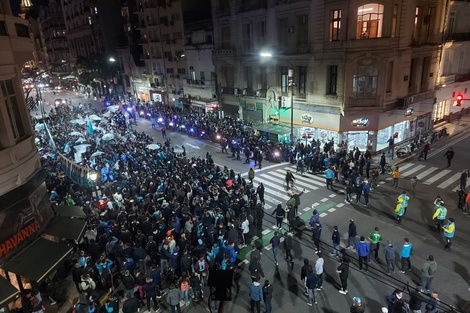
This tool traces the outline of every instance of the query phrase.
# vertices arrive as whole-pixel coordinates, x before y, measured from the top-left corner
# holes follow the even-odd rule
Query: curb
[[[408,161],[408,160],[412,159],[417,155],[414,153],[412,154],[411,155],[404,158],[399,161],[398,160],[395,164],[394,162],[394,166],[396,166]]]

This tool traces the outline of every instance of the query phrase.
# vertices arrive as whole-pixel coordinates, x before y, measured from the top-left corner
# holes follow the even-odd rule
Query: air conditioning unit
[[[238,93],[238,88],[234,88],[234,95],[237,96],[238,96],[239,92]]]

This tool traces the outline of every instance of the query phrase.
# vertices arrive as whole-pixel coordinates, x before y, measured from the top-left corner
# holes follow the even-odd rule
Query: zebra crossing
[[[265,197],[265,210],[269,211],[274,209],[279,204],[284,205],[289,199],[285,187],[285,179],[286,171],[290,170],[294,172],[295,179],[294,186],[300,191],[304,190],[305,195],[322,187],[326,188],[326,182],[324,177],[310,174],[306,175],[295,174],[295,167],[290,167],[287,163],[285,167],[274,168],[269,171],[256,174],[253,181],[255,189],[261,182],[265,188],[264,199]]]
[[[419,181],[424,185],[430,186],[434,186],[440,189],[445,189],[458,190],[460,187],[460,179],[461,173],[457,171],[448,169],[444,169],[436,167],[419,164],[411,163],[407,163],[405,164],[399,165],[400,177],[405,179],[410,178],[416,176]],[[389,177],[385,180],[390,180],[393,178]]]

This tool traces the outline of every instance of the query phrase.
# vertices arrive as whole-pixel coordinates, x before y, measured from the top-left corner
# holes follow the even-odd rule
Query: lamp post
[[[290,131],[290,143],[292,147],[294,140],[294,113],[293,109],[294,101],[294,69],[291,63],[291,69],[288,69],[288,83],[290,87],[291,91],[291,109]]]
[[[288,63],[290,67],[288,70],[288,85],[290,88],[291,95],[290,102],[291,106],[290,107],[291,112],[290,119],[290,144],[293,145],[294,141],[294,113],[293,109],[294,101],[294,67],[292,63],[291,62],[287,60],[282,60],[287,63]],[[265,59],[270,59],[273,57],[272,53],[268,52],[262,52],[261,51],[260,56]]]

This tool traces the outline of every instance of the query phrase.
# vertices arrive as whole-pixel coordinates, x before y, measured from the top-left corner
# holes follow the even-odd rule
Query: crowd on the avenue
[[[49,113],[49,129],[54,140],[55,151],[46,132],[40,129],[36,135],[43,165],[49,174],[46,181],[51,201],[58,204],[82,206],[87,215],[89,223],[82,241],[77,244],[71,263],[71,274],[79,295],[74,304],[74,313],[93,313],[98,310],[109,313],[137,313],[140,309],[157,312],[166,307],[177,313],[192,302],[203,303],[216,313],[221,301],[217,289],[222,287],[210,279],[211,271],[233,270],[233,297],[237,296],[241,287],[248,290],[251,311],[260,313],[262,304],[266,313],[271,313],[273,293],[277,286],[265,278],[260,258],[266,258],[250,238],[263,228],[263,219],[276,218],[277,230],[271,240],[274,265],[279,266],[278,254],[281,249],[286,261],[293,265],[292,249],[296,230],[294,224],[302,192],[289,187],[296,182],[294,173],[286,172],[286,187],[290,200],[277,206],[274,211],[264,212],[264,185],[253,186],[254,172],[246,179],[226,166],[222,168],[215,164],[208,153],[205,158],[187,157],[185,151],[175,153],[171,140],[166,138],[166,130],[182,125],[208,137],[218,137],[223,153],[230,151],[236,159],[244,152],[248,161],[253,158],[259,166],[272,150],[278,150],[284,158],[297,164],[297,172],[310,171],[324,173],[327,188],[345,188],[347,201],[358,204],[364,195],[364,205],[369,205],[369,191],[377,187],[379,175],[385,171],[382,159],[378,168],[372,166],[371,151],[347,150],[347,143],[334,144],[333,140],[309,145],[298,143],[292,146],[267,143],[255,136],[251,128],[239,120],[228,117],[221,119],[194,112],[184,116],[173,108],[159,105],[141,107],[133,106],[100,112],[85,107],[75,108],[60,104]],[[348,247],[340,247],[341,236],[336,225],[330,239],[323,238],[319,212],[314,210],[309,223],[317,259],[312,262],[306,258],[300,272],[301,284],[309,306],[317,304],[317,293],[323,292],[323,270],[325,249],[330,250],[332,259],[339,264],[337,268],[340,293],[346,294],[351,261],[358,262],[359,270],[368,271],[372,259],[386,267],[386,274],[392,275],[398,262],[397,270],[404,272],[411,269],[413,244],[405,237],[399,252],[400,260],[395,259],[395,247],[389,239],[380,254],[382,239],[378,228],[372,229],[368,237],[360,236],[353,219],[348,222]],[[420,312],[423,307],[427,313],[439,312],[439,296],[430,288],[438,265],[431,254],[421,268],[421,287],[395,290],[384,304],[383,312]],[[99,184],[95,186],[80,186],[62,175],[57,152],[73,160],[79,152],[80,164],[99,173]],[[161,117],[162,143],[156,143],[149,135],[133,130],[132,123],[143,108],[150,113],[152,127],[156,127]],[[454,219],[448,217],[442,199],[435,199],[436,229],[445,234],[449,251],[455,230]],[[397,198],[397,224],[405,213],[410,198],[405,191]],[[30,294],[27,300],[29,312],[42,313],[42,298]],[[252,248],[246,270],[237,258],[237,254],[245,247]],[[365,312],[366,304],[358,297],[354,297],[350,312]],[[240,286],[240,278],[247,269],[253,282],[248,286]],[[393,173],[394,179],[399,180],[398,166]],[[76,150],[76,144],[85,145],[84,150]],[[123,297],[119,297],[117,290],[123,290]]]

